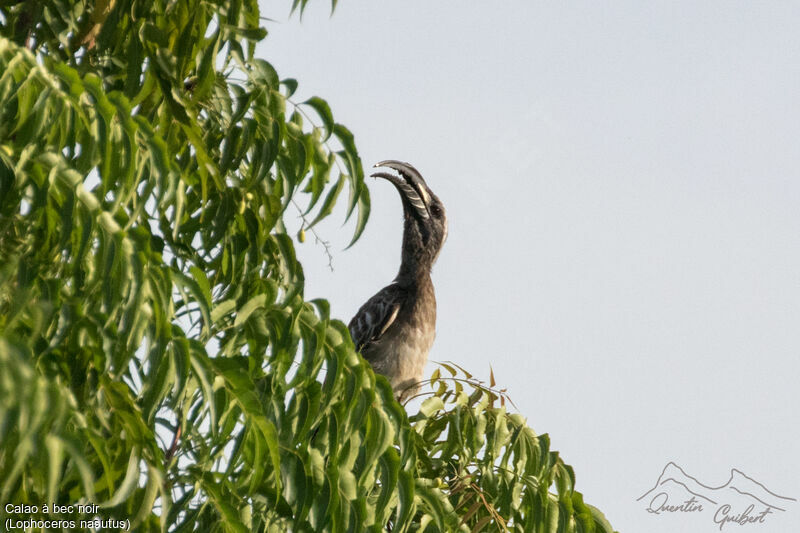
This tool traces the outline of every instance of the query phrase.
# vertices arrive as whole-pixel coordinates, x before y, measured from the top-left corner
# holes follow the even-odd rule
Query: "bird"
[[[370,298],[363,304],[349,323],[348,328],[356,348],[377,373],[385,376],[392,386],[396,399],[402,403],[414,395],[419,388],[429,353],[435,338],[436,314],[436,299],[430,273],[448,235],[448,225],[444,205],[428,186],[419,171],[408,163],[395,160],[386,160],[378,163],[373,167],[393,169],[396,173],[377,171],[371,177],[386,179],[396,187],[402,199],[404,222],[400,269],[393,281]]]

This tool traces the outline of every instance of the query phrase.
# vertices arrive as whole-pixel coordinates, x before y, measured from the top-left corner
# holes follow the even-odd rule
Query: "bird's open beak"
[[[426,219],[430,216],[428,210],[428,205],[431,199],[427,189],[426,183],[419,172],[410,164],[394,160],[387,160],[375,164],[374,167],[387,167],[395,170],[399,173],[401,177],[385,172],[374,172],[371,177],[378,177],[386,179],[394,184],[400,193],[415,210],[421,218]]]

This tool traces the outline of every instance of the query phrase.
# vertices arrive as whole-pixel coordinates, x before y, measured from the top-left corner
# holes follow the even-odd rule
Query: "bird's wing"
[[[368,300],[359,310],[350,322],[348,327],[357,350],[362,351],[366,346],[379,339],[395,320],[402,305],[402,293],[396,285],[392,284],[384,288]]]

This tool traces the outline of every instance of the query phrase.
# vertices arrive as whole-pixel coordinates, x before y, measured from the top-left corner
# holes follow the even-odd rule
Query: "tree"
[[[550,449],[547,435],[536,436],[520,415],[506,413],[505,395],[451,364],[437,369],[420,412],[408,418],[387,384],[356,354],[346,326],[330,316],[327,301],[303,299],[303,272],[282,219],[287,211],[301,210],[307,230],[329,215],[337,201],[346,201],[346,216],[354,218],[353,243],[360,237],[369,216],[369,195],[352,133],[336,122],[324,99],[292,100],[298,82],[280,78],[270,64],[254,56],[255,43],[266,37],[256,0],[42,0],[0,4],[0,501],[22,506],[0,510],[2,520],[67,520],[55,529],[82,529],[81,519],[126,520],[133,530],[199,531],[422,530],[612,531],[605,519],[574,490],[574,472]]]

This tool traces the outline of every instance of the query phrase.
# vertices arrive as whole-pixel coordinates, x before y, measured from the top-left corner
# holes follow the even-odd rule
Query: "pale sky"
[[[710,515],[650,514],[636,499],[652,487],[668,460],[708,485],[723,485],[735,467],[778,494],[800,499],[800,426],[796,409],[800,403],[800,80],[800,4],[785,2],[573,2],[566,4],[341,0],[332,19],[326,2],[312,2],[302,21],[288,18],[287,2],[262,3],[262,15],[277,20],[259,51],[283,76],[299,79],[298,102],[314,94],[327,99],[337,120],[352,129],[366,169],[381,159],[404,159],[417,167],[447,208],[451,232],[433,273],[439,308],[438,334],[430,359],[454,361],[487,379],[490,366],[535,431],[550,434],[552,446],[577,472],[577,489],[623,533],[719,532]],[[362,240],[344,252],[353,224],[342,227],[343,208],[317,230],[333,244],[335,271],[329,272],[322,248],[309,240],[298,248],[307,279],[306,297],[328,297],[334,315],[346,322],[366,299],[393,279],[399,264],[403,209],[396,191],[388,182],[369,180],[373,213]],[[766,533],[791,531],[800,519],[800,501],[759,524],[728,525],[722,530]]]

